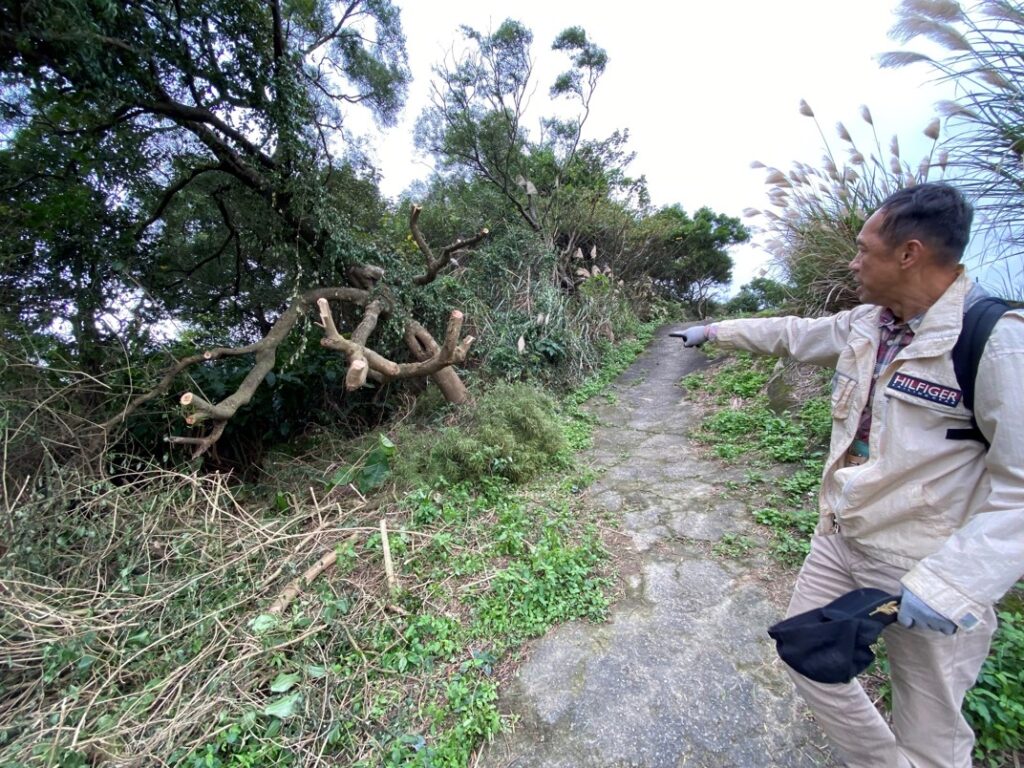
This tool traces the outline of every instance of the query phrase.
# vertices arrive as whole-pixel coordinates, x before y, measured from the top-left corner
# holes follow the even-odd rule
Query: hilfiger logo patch
[[[947,387],[915,377],[900,373],[895,373],[886,386],[889,388],[916,397],[953,408],[959,404],[962,398],[962,394],[960,390]]]

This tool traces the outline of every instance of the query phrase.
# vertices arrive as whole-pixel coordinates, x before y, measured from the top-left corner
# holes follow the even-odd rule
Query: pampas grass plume
[[[978,120],[978,115],[973,110],[955,101],[949,100],[944,100],[937,103],[937,108],[942,115],[949,117],[963,117],[973,120]]]
[[[963,19],[963,13],[959,3],[952,0],[904,0],[900,10],[905,16],[909,12],[918,14],[930,18],[950,22],[955,22]]]
[[[952,51],[972,51],[971,47],[964,35],[950,25],[920,16],[910,15],[902,18],[891,30],[890,35],[901,42],[907,42],[916,37],[924,37]]]
[[[980,73],[981,78],[989,84],[1003,90],[1012,90],[1014,86],[995,69],[983,69]]]

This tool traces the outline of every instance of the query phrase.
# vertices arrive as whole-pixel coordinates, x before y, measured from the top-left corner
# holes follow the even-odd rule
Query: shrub
[[[946,166],[945,154],[936,150],[939,133],[939,120],[933,120],[923,131],[932,141],[932,150],[915,168],[902,158],[897,137],[892,137],[887,152],[883,151],[870,110],[862,106],[861,116],[870,128],[874,146],[862,151],[842,122],[837,125],[838,134],[845,147],[846,158],[842,159],[830,146],[809,105],[802,101],[800,113],[813,119],[823,140],[825,152],[820,168],[797,161],[789,173],[754,162],[753,167],[766,168],[770,207],[763,210],[747,209],[746,216],[763,216],[767,221],[766,229],[773,237],[769,244],[785,280],[793,286],[793,296],[800,314],[828,313],[857,303],[848,266],[856,251],[855,240],[864,222],[885,199],[900,188],[927,181],[935,168],[944,173]]]
[[[550,396],[527,384],[497,384],[480,397],[476,405],[457,415],[454,422],[434,433],[403,430],[395,439],[399,449],[394,462],[395,477],[405,484],[416,485],[441,477],[451,482],[475,482],[495,475],[518,483],[528,480],[550,465],[565,447],[561,421],[555,402]]]
[[[1024,749],[1024,613],[1009,609],[998,612],[1000,625],[994,637],[991,652],[982,669],[975,687],[969,691],[962,710],[977,734],[976,758],[990,766],[1003,765],[997,756],[1001,752]]]

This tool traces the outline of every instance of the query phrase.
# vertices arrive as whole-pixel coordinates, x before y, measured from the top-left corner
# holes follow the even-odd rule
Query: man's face
[[[857,294],[861,302],[892,307],[893,299],[898,298],[903,278],[900,267],[901,263],[900,246],[891,246],[879,232],[884,216],[883,212],[875,212],[865,223],[857,239],[857,256],[848,264],[854,275],[857,285]]]

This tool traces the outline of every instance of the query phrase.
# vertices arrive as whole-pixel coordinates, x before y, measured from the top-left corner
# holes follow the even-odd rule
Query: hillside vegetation
[[[589,479],[573,462],[591,427],[578,406],[627,365],[659,323],[755,312],[827,313],[850,304],[847,267],[861,223],[890,191],[927,179],[955,179],[977,195],[1011,288],[1019,289],[1020,119],[1019,4],[999,1],[966,12],[954,3],[904,3],[898,38],[927,37],[951,49],[946,58],[893,53],[886,64],[921,64],[957,81],[964,96],[924,129],[934,148],[922,164],[903,158],[895,137],[886,152],[864,107],[874,149],[862,149],[843,126],[821,162],[767,170],[768,202],[750,212],[774,241],[772,270],[723,300],[733,272],[729,249],[752,235],[740,220],[689,200],[656,206],[636,165],[627,126],[607,136],[591,135],[588,115],[612,56],[580,26],[538,42],[526,23],[509,18],[487,32],[466,27],[431,74],[433,99],[417,120],[415,142],[437,170],[393,201],[380,193],[379,174],[345,120],[361,110],[383,127],[397,123],[410,79],[400,7],[389,0],[178,0],[0,2],[0,470],[0,763],[14,767],[383,765],[466,766],[479,743],[503,727],[494,702],[523,642],[562,620],[603,617],[612,580],[598,521],[578,501]],[[781,417],[758,401],[716,415],[698,433],[726,459],[749,446],[787,462],[821,434],[822,404],[813,397],[795,418]],[[1018,607],[1010,603],[998,663],[970,705],[989,761],[1019,746]],[[813,486],[814,462],[799,466],[783,495],[755,513],[786,563],[800,558],[807,510],[791,506]],[[742,365],[730,373],[735,396],[756,398],[762,382]],[[535,56],[560,61],[562,71],[552,83],[536,82]],[[551,96],[550,115],[526,114],[526,104],[539,87]]]

